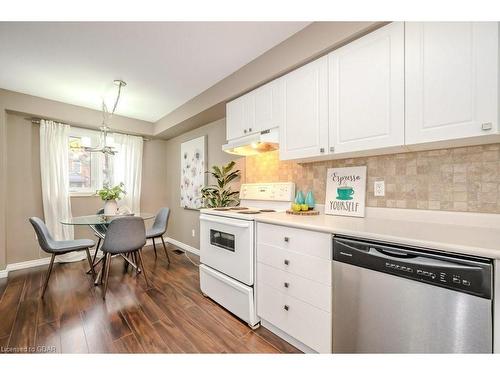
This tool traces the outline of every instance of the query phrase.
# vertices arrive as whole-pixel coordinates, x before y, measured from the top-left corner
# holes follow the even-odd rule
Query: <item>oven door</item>
[[[200,214],[200,262],[247,285],[253,285],[254,279],[254,222],[223,217],[212,215]]]

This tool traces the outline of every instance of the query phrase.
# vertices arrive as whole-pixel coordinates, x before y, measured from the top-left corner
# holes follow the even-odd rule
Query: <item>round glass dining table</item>
[[[108,224],[116,218],[121,217],[127,216],[127,215],[107,216],[100,214],[101,215],[95,214],[94,215],[78,216],[67,218],[60,220],[61,223],[65,225],[91,225]],[[141,212],[133,215],[128,215],[129,216],[136,216],[140,217],[145,220],[153,219],[155,216],[155,214]]]

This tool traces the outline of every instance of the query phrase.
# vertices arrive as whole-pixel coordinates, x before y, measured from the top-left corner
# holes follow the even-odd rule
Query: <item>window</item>
[[[70,191],[80,191],[80,192],[92,190],[92,170],[91,161],[92,157],[91,153],[85,151],[83,148],[84,140],[83,142],[82,137],[70,136],[69,141],[69,177]]]
[[[96,152],[92,153],[84,150],[84,147],[94,147],[98,146],[100,137],[100,132],[86,129],[71,127],[68,144],[69,160],[69,179],[70,193],[77,194],[92,194],[102,187],[104,179],[103,173],[105,160],[104,155]],[[112,163],[113,157],[110,157],[110,170],[112,171]],[[113,182],[113,175],[111,172],[111,182]],[[108,143],[111,138],[108,134]]]

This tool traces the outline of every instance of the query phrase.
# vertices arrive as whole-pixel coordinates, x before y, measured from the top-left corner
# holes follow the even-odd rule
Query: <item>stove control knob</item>
[[[287,288],[289,287],[289,283],[288,282],[284,282],[284,287]]]
[[[285,259],[284,262],[285,265],[289,265],[289,260]]]
[[[284,310],[288,311],[289,310],[289,306],[288,305],[284,305]]]
[[[288,243],[290,239],[288,238],[290,237],[284,237],[284,241]]]

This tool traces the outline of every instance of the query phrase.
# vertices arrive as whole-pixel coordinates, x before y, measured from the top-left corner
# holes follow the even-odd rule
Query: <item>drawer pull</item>
[[[287,288],[289,287],[289,283],[288,282],[284,282],[284,287]]]
[[[289,265],[290,261],[289,263],[289,260],[285,259],[284,262],[285,265]]]
[[[289,306],[288,305],[284,305],[284,310],[289,311]]]
[[[284,242],[288,242],[287,243],[289,242],[289,237],[284,237]]]

